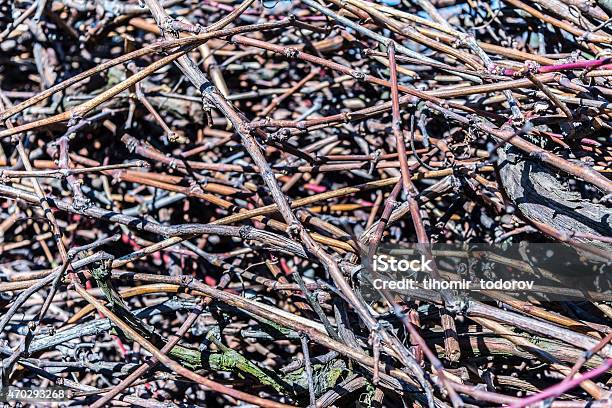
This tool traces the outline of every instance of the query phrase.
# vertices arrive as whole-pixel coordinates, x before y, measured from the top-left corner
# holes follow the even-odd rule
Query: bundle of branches
[[[372,257],[382,245],[551,243],[573,247],[604,262],[597,282],[609,279],[612,222],[610,169],[612,5],[608,0],[412,0],[394,1],[354,0],[236,1],[232,0],[23,0],[0,2],[0,376],[3,400],[36,403],[4,391],[60,388],[48,398],[74,406],[330,406],[507,406],[610,407],[612,307],[604,292],[591,291],[577,300],[550,301],[488,291],[483,299],[430,289],[406,295],[382,290],[376,300],[363,295],[362,286]]]

